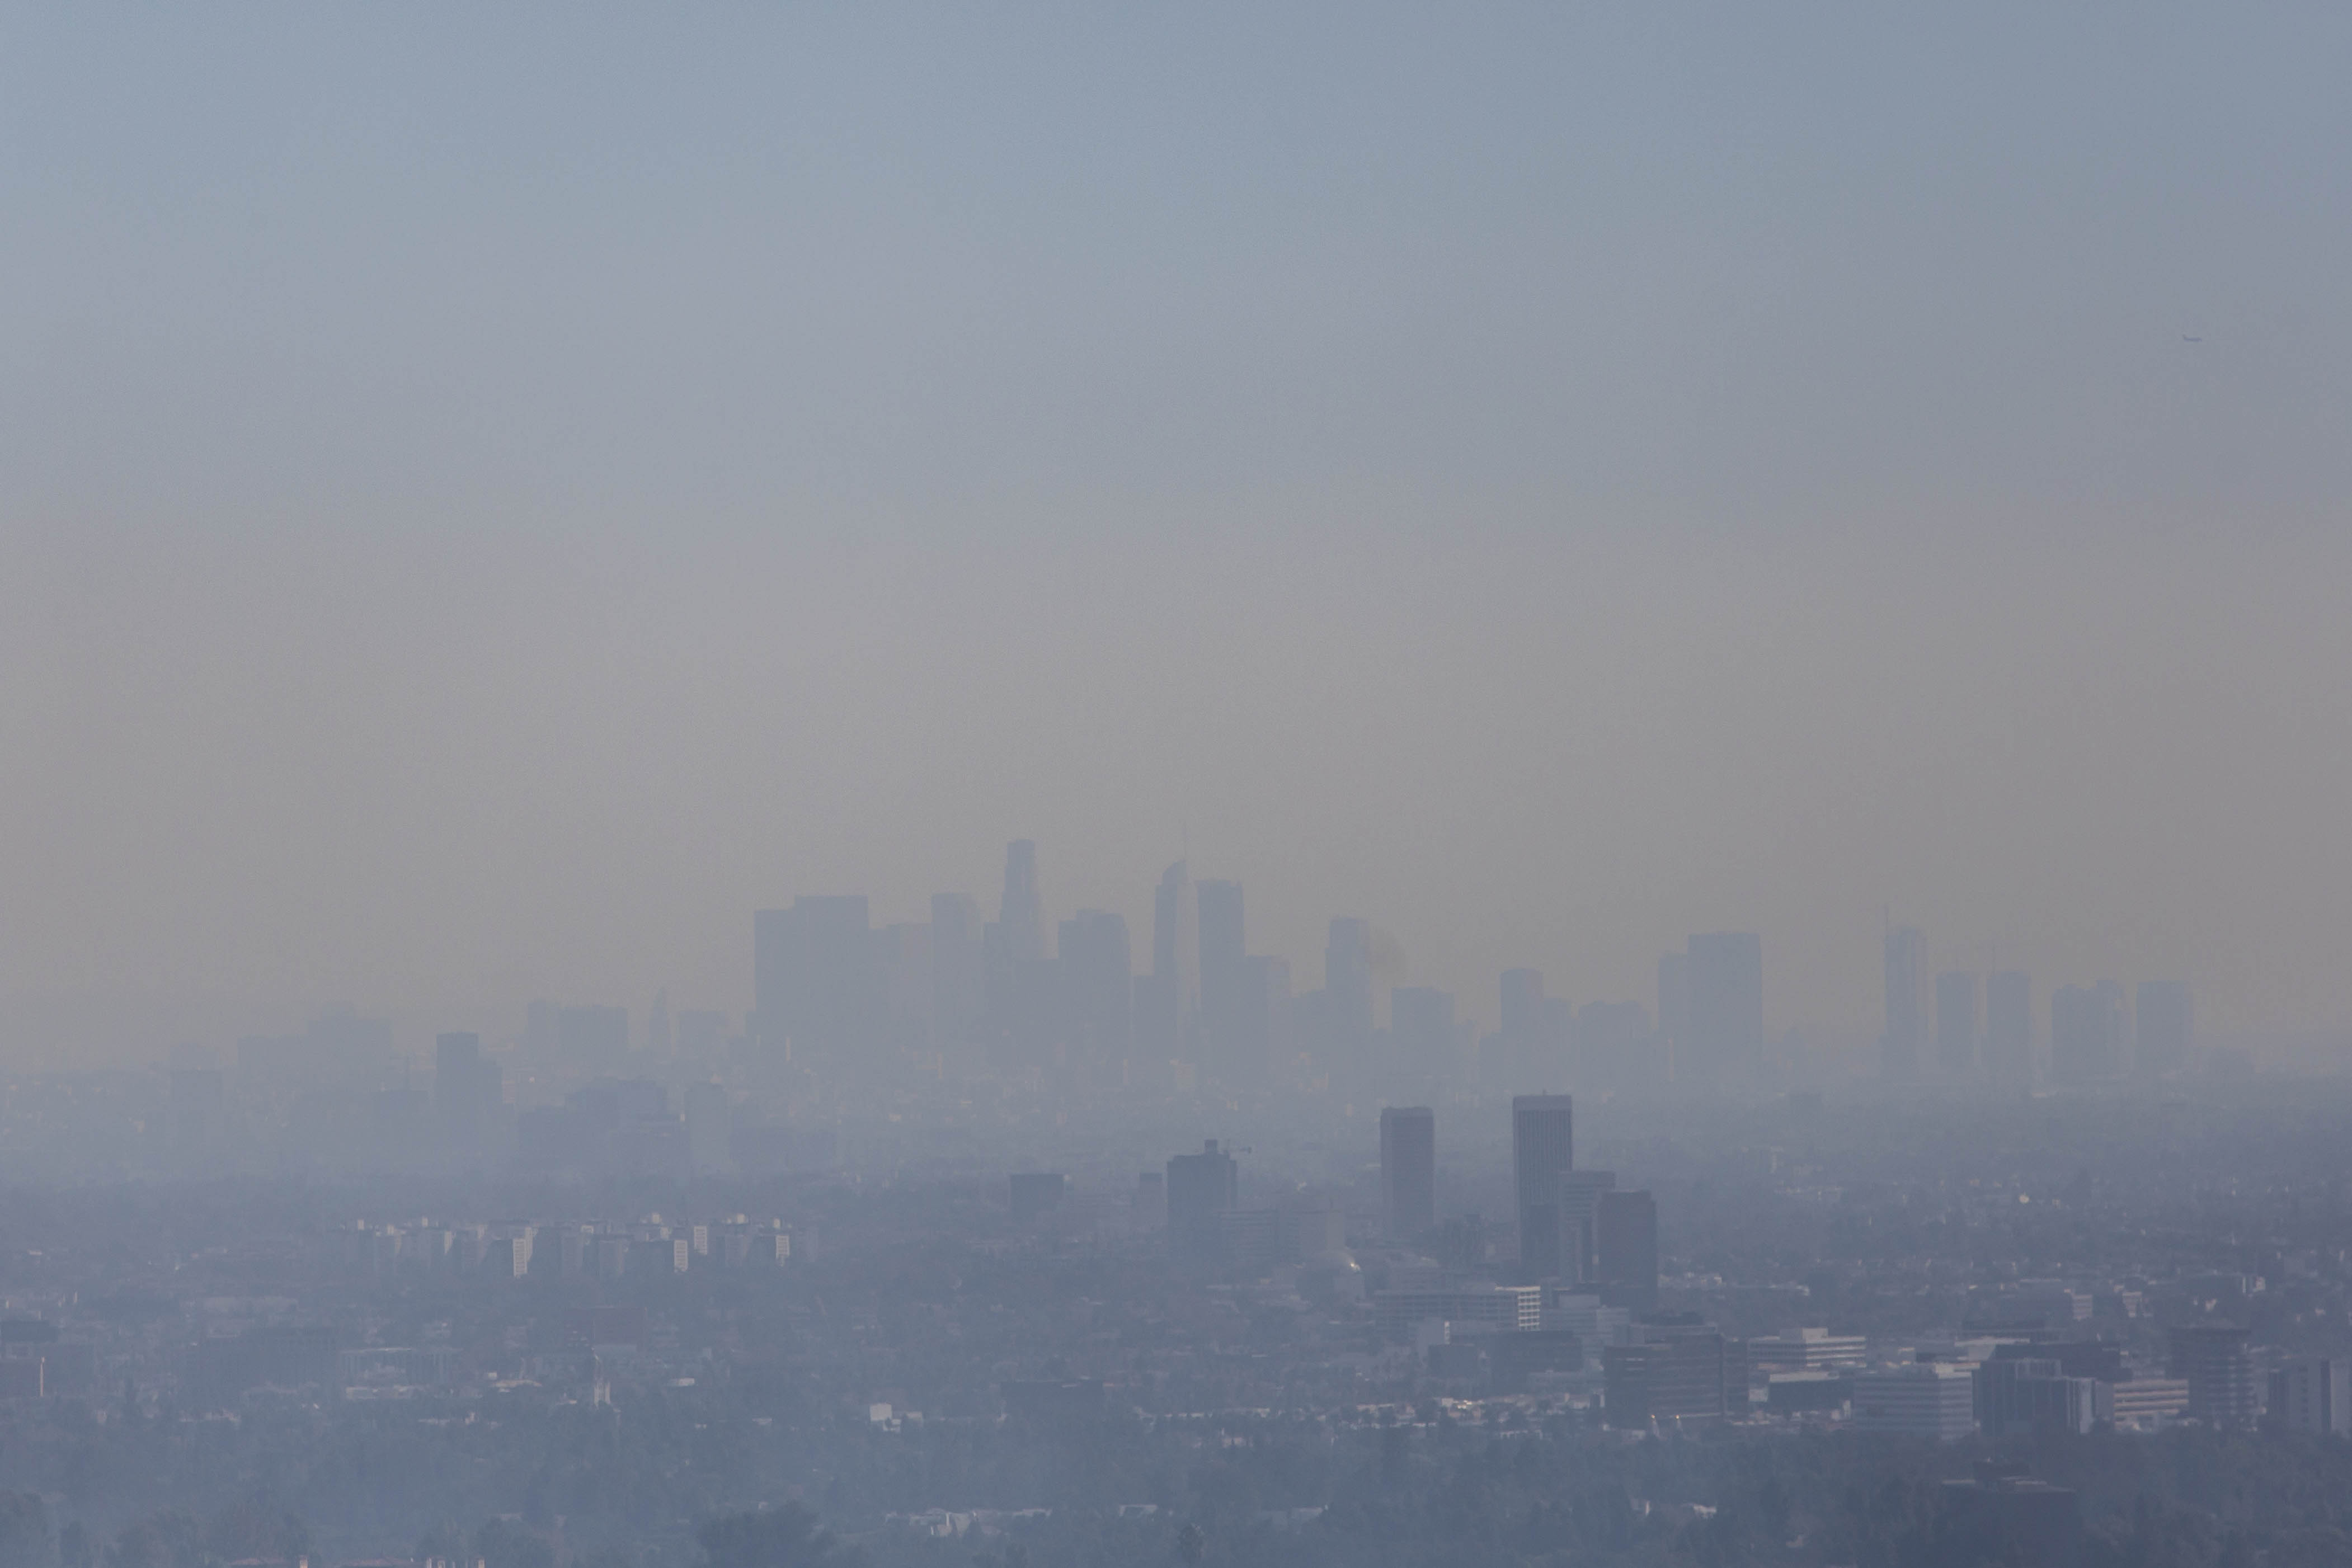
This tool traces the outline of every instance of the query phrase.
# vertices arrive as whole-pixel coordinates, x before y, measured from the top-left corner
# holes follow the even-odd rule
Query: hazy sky
[[[1328,915],[1366,915],[1488,1020],[1496,968],[1535,963],[1572,999],[1649,996],[1655,954],[1695,928],[1763,931],[1772,1025],[1872,1026],[1883,910],[1927,927],[1936,967],[1997,957],[2051,983],[2185,976],[2216,1029],[2352,1026],[2352,13],[2336,6],[1617,6],[682,9],[306,7],[9,14],[0,45],[0,1044],[49,1056],[287,1027],[337,999],[427,1027],[507,1024],[529,997],[745,1007],[751,909],[809,892],[867,891],[881,918],[917,918],[935,888],[993,896],[1005,838],[1038,838],[1049,913],[1121,908],[1147,953],[1150,880],[1189,837],[1196,873],[1245,881],[1254,937],[1315,984]]]

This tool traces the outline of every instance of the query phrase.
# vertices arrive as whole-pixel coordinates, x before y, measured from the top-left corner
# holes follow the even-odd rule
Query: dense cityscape
[[[1118,915],[1082,911],[1047,931],[1035,845],[1013,843],[994,917],[943,894],[927,924],[872,925],[862,897],[804,897],[751,922],[756,997],[747,1014],[534,1002],[511,1040],[443,1032],[421,1061],[386,1022],[337,1013],[296,1036],[179,1045],[151,1069],[18,1078],[9,1085],[0,1155],[18,1176],[0,1264],[0,1482],[19,1490],[16,1530],[52,1531],[68,1568],[284,1560],[677,1563],[716,1518],[788,1520],[807,1552],[891,1563],[1126,1560],[1756,1562],[2140,1562],[2334,1551],[2352,1419],[2340,1079],[2266,1070],[2197,1037],[2187,988],[2168,980],[2037,989],[2022,973],[1929,972],[1919,931],[1884,933],[1885,1029],[1873,1061],[1819,1063],[1763,1031],[1766,956],[1754,935],[1700,935],[1660,963],[1655,1001],[1568,1005],[1524,968],[1499,976],[1494,1028],[1448,993],[1380,983],[1372,925],[1335,919],[1318,988],[1246,947],[1242,888],[1171,868],[1156,887],[1146,963]]]

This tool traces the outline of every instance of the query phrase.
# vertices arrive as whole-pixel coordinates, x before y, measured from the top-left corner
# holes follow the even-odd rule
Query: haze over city
[[[1444,7],[74,10],[0,17],[0,1568],[692,1568],[1113,1563],[2064,1564],[2351,1562],[2352,831],[2352,16],[2321,7],[1690,5]]]

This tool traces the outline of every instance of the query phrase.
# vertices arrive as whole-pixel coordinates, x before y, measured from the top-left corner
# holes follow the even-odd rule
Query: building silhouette
[[[1654,1311],[1657,1303],[1659,1262],[1657,1217],[1654,1197],[1650,1192],[1608,1190],[1598,1195],[1596,1217],[1596,1259],[1600,1293],[1606,1303],[1642,1312]]]
[[[1572,1170],[1572,1097],[1565,1094],[1516,1095],[1511,1102],[1514,1184],[1522,1277],[1532,1281],[1562,1274],[1559,1202],[1561,1176]]]
[[[1614,1172],[1590,1169],[1563,1172],[1559,1179],[1559,1223],[1562,1254],[1561,1278],[1571,1282],[1595,1285],[1599,1284],[1598,1232],[1601,1196],[1614,1189]]]
[[[1381,1195],[1383,1235],[1391,1241],[1405,1242],[1426,1233],[1435,1227],[1434,1112],[1429,1107],[1391,1107],[1382,1110],[1380,1124]]]
[[[1935,988],[1936,1058],[1938,1070],[1948,1075],[1966,1075],[1975,1071],[1981,1030],[1979,978],[1973,971],[1948,971],[1937,976]]]
[[[1167,1225],[1171,1260],[1195,1270],[1211,1267],[1223,1260],[1223,1217],[1238,1208],[1238,1166],[1230,1154],[1221,1149],[1216,1140],[1207,1140],[1201,1154],[1173,1156],[1166,1166]]]
[[[2170,1373],[2188,1384],[2188,1415],[2216,1427],[2232,1429],[2251,1428],[2261,1416],[2263,1388],[2248,1347],[2249,1330],[2231,1324],[2209,1323],[2175,1327],[2169,1332]]]

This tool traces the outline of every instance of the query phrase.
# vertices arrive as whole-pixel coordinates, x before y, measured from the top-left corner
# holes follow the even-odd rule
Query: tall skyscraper
[[[1884,940],[1885,998],[1885,1024],[1882,1039],[1882,1069],[1888,1076],[1906,1077],[1916,1074],[1923,1053],[1926,1028],[1927,956],[1925,936],[1914,926],[1890,928]]]
[[[1131,1053],[1133,980],[1129,938],[1125,918],[1114,912],[1083,911],[1059,926],[1058,958],[1064,976],[1063,991],[1069,1011],[1072,1061],[1102,1068],[1125,1061]]]
[[[2135,1012],[2137,1065],[2142,1072],[2158,1073],[2178,1071],[2189,1065],[2193,1041],[2193,1011],[2190,993],[2186,984],[2171,981],[2147,981],[2137,986]]]
[[[1238,1207],[1238,1164],[1213,1140],[1207,1140],[1200,1155],[1172,1156],[1166,1166],[1166,1198],[1171,1254],[1180,1263],[1197,1268],[1218,1261],[1222,1253],[1219,1217]]]
[[[2004,1082],[2023,1083],[2031,1080],[2032,1032],[2030,977],[2021,971],[2001,971],[1990,976],[1986,988],[1986,1024],[1983,1051],[1983,1065],[1989,1077]]]
[[[1195,884],[1199,914],[1199,946],[1204,1056],[1221,1075],[1232,1071],[1240,1044],[1240,1022],[1246,976],[1247,959],[1242,884],[1232,881],[1206,881]]]
[[[1435,1225],[1434,1189],[1434,1114],[1428,1107],[1393,1108],[1382,1109],[1380,1124],[1383,1235],[1392,1242],[1407,1242],[1433,1229]]]
[[[1561,1175],[1559,1208],[1563,1260],[1562,1277],[1571,1282],[1598,1284],[1598,1222],[1601,1196],[1614,1189],[1614,1172],[1601,1170],[1571,1170]]]
[[[1760,1070],[1764,1040],[1763,976],[1760,936],[1753,933],[1692,935],[1687,943],[1688,1049],[1677,1051],[1676,1075],[1702,1082],[1751,1077]]]
[[[1572,1169],[1572,1097],[1565,1094],[1516,1095],[1511,1102],[1514,1174],[1522,1278],[1532,1281],[1561,1275],[1560,1177]]]
[[[1964,1075],[1975,1071],[1980,1032],[1979,980],[1975,972],[1949,970],[1938,976],[1936,982],[1936,1053],[1938,1069],[1948,1075]]]
[[[1656,1309],[1658,1289],[1658,1227],[1654,1197],[1647,1191],[1608,1191],[1599,1195],[1596,1249],[1601,1293],[1607,1303],[1643,1312]]]
[[[1190,878],[1187,862],[1180,860],[1166,868],[1155,892],[1152,970],[1160,1006],[1171,1010],[1163,1026],[1170,1030],[1166,1053],[1181,1061],[1197,1062],[1201,1058],[1202,962],[1201,956],[1201,919],[1195,886]]]

